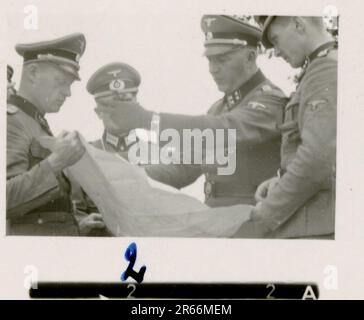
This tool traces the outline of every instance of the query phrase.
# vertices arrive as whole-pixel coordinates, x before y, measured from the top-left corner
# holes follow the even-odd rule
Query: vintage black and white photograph
[[[340,160],[344,153],[353,159],[355,154],[339,150],[351,135],[345,132],[350,126],[348,104],[342,105],[348,94],[341,79],[347,79],[343,57],[348,55],[347,34],[341,35],[346,22],[344,5],[310,3],[307,8],[293,4],[278,10],[260,0],[256,7],[235,1],[230,5],[177,1],[174,5],[159,1],[154,5],[145,0],[130,4],[94,0],[86,8],[83,0],[70,10],[70,2],[52,4],[45,1],[26,2],[9,5],[6,15],[6,39],[1,52],[3,71],[7,71],[6,97],[4,93],[2,160],[4,169],[2,179],[4,206],[1,218],[4,239],[40,248],[46,241],[51,246],[79,248],[80,256],[65,260],[68,266],[61,279],[77,281],[82,269],[74,266],[95,246],[95,259],[109,250],[110,269],[115,273],[115,258],[110,249],[119,244],[119,266],[138,245],[139,269],[143,265],[146,281],[175,279],[153,274],[147,258],[159,256],[155,243],[164,244],[172,255],[174,242],[182,251],[178,255],[182,260],[200,240],[207,255],[214,261],[228,246],[234,263],[241,263],[242,255],[273,265],[272,270],[253,280],[268,281],[269,276],[290,281],[308,281],[301,272],[286,274],[279,264],[307,261],[304,257],[324,254],[320,246],[327,248],[327,256],[340,245],[345,233],[360,239],[358,213],[355,200],[344,201],[345,191],[356,198],[355,189],[346,178],[356,170]],[[336,263],[328,258],[311,281],[318,279]],[[30,259],[40,274],[38,253],[32,256],[32,250],[20,260]],[[97,273],[91,268],[92,280],[110,280],[105,273]],[[240,278],[237,270],[220,276],[226,280]],[[207,273],[197,277],[197,281],[212,281]],[[59,260],[57,250],[50,249],[53,259]],[[40,264],[44,266],[51,257],[46,254]],[[283,257],[283,252],[292,252],[287,261]],[[346,147],[357,149],[350,140]],[[51,271],[45,279],[55,279]],[[348,213],[338,209],[347,206]],[[116,271],[119,278],[122,270]]]
[[[138,93],[150,84],[143,78],[144,70],[121,58],[105,64],[83,66],[83,56],[88,54],[87,32],[76,32],[35,42],[15,43],[12,55],[17,57],[18,84],[13,82],[14,67],[8,65],[7,129],[6,218],[8,235],[57,236],[137,236],[335,239],[335,196],[338,21],[338,16],[261,16],[204,14],[194,28],[200,30],[204,66],[220,98],[205,110],[209,101],[203,102],[197,114],[191,114],[189,105],[185,107],[185,113],[159,112],[155,109],[157,103],[170,105],[160,93],[160,101],[139,100]],[[84,96],[92,97],[88,111],[76,120],[74,130],[63,129],[55,135],[47,120],[49,114],[57,116],[72,98],[72,87],[75,81],[81,81]],[[82,128],[93,117],[97,116],[104,129],[93,140],[84,135]],[[286,89],[281,88],[269,75],[279,67],[283,60],[288,66]],[[203,202],[182,190],[194,184],[202,177]],[[165,89],[183,97],[188,92],[174,86],[171,78],[170,87]],[[122,48],[132,53],[145,48]],[[29,10],[29,18],[35,19],[36,11]],[[259,62],[260,56],[266,61],[263,67]],[[122,32],[132,33],[132,26]],[[63,31],[60,25],[56,30],[60,35]],[[158,77],[151,85],[158,87]],[[162,58],[154,68],[164,63]],[[287,93],[288,85],[295,89]]]

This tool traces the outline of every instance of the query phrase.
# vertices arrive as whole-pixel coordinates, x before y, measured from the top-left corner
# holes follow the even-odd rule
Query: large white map
[[[230,237],[237,231],[242,224],[248,220],[252,207],[248,205],[237,205],[226,208],[210,208],[200,201],[177,190],[148,178],[143,168],[133,165],[114,154],[100,150],[87,143],[84,138],[79,135],[86,149],[84,156],[74,165],[67,169],[67,174],[77,181],[87,194],[94,202],[102,215],[106,225],[113,235],[120,236],[167,237]],[[54,138],[47,138],[41,142],[51,150],[54,143]]]

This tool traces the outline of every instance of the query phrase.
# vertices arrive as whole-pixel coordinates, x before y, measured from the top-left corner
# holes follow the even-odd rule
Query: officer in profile
[[[71,96],[71,86],[74,81],[79,79],[79,59],[84,53],[86,42],[84,35],[77,33],[57,39],[35,43],[16,45],[16,51],[23,57],[24,61],[18,93],[9,97],[7,104],[7,184],[6,188],[7,204],[7,235],[72,236],[87,235],[91,230],[105,228],[100,214],[92,214],[80,217],[73,206],[71,199],[71,185],[62,170],[77,162],[84,155],[85,150],[76,132],[63,132],[56,138],[55,151],[51,152],[40,144],[40,137],[53,135],[45,117],[46,113],[57,113],[67,98]]]
[[[205,55],[209,62],[209,70],[219,90],[225,95],[212,106],[206,115],[194,116],[163,113],[157,114],[145,109],[136,102],[120,102],[117,107],[104,105],[98,105],[97,110],[107,115],[114,127],[122,133],[126,133],[136,128],[150,129],[152,123],[162,130],[172,128],[178,131],[182,138],[184,129],[225,129],[236,129],[237,134],[236,157],[236,172],[231,175],[217,175],[218,164],[182,164],[159,164],[147,166],[145,171],[153,179],[177,188],[181,188],[189,185],[202,175],[206,177],[204,189],[206,204],[213,207],[243,203],[248,204],[255,204],[254,194],[258,185],[263,181],[275,173],[280,160],[280,133],[276,126],[282,122],[283,107],[286,103],[286,98],[280,89],[267,79],[258,67],[256,61],[258,53],[257,49],[261,38],[261,29],[245,21],[222,15],[207,15],[202,17],[201,24],[202,30],[205,35]]]
[[[260,18],[263,26],[263,43],[266,48],[273,48],[276,56],[281,57],[294,68],[301,67],[302,71],[299,77],[296,91],[292,96],[285,109],[284,123],[281,127],[282,133],[282,153],[280,176],[270,179],[259,186],[256,195],[258,203],[252,213],[251,221],[242,225],[235,237],[297,238],[304,239],[333,239],[335,232],[335,184],[336,150],[337,88],[337,45],[332,36],[327,30],[321,17],[281,16],[265,16]]]
[[[125,63],[119,62],[113,62],[99,68],[92,74],[87,83],[86,88],[89,94],[93,96],[97,105],[104,104],[117,106],[119,101],[137,101],[137,95],[141,79],[140,74],[131,66]],[[103,114],[99,112],[95,109],[97,116],[103,121],[104,129],[101,139],[90,142],[94,147],[113,154],[122,159],[128,161],[128,153],[130,148],[139,140],[134,131],[129,134],[119,134],[119,131],[114,128],[111,123],[103,118]],[[72,198],[78,209],[88,213],[95,212],[99,212],[99,210],[93,201],[88,196],[81,187],[74,183]],[[100,231],[93,231],[91,235],[100,236],[110,236],[112,235],[107,229]]]

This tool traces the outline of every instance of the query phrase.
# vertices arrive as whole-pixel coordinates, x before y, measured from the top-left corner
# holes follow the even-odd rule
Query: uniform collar
[[[330,41],[326,43],[325,43],[312,52],[308,57],[308,63],[312,62],[312,61],[318,57],[324,56],[328,54],[328,52],[337,47],[337,42],[335,41]]]
[[[261,72],[260,68],[251,78],[236,90],[229,94],[225,95],[224,100],[227,104],[229,110],[233,109],[234,107],[240,103],[247,94],[251,92],[253,88],[254,88],[266,80],[265,75]]]
[[[298,74],[297,79],[297,83],[299,84],[303,77],[309,64],[314,60],[319,57],[321,57],[325,56],[332,50],[337,48],[337,42],[335,41],[329,41],[320,46],[309,55],[306,59],[302,67],[302,71]]]
[[[50,128],[47,121],[44,117],[44,116],[39,110],[36,106],[26,99],[20,96],[15,94],[10,96],[7,102],[16,106],[20,109],[25,113],[38,122],[45,131],[50,135],[52,135]]]

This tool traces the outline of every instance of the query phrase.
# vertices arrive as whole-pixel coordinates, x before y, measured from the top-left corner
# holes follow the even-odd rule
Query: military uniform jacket
[[[257,212],[256,218],[271,231],[265,236],[280,238],[311,237],[329,235],[334,233],[335,219],[335,175],[336,153],[336,126],[337,104],[337,50],[328,43],[314,53],[314,59],[308,65],[296,91],[292,96],[285,109],[285,119],[282,129],[283,138],[282,143],[282,168],[286,171],[277,185],[263,202],[261,207]]]
[[[205,174],[206,178],[205,187],[205,203],[212,207],[233,205],[238,203],[253,204],[256,188],[262,181],[275,174],[279,167],[280,157],[280,133],[277,126],[282,120],[284,106],[287,101],[282,91],[265,78],[260,69],[253,77],[238,90],[218,101],[210,109],[207,115],[193,116],[161,114],[161,130],[172,127],[182,133],[182,129],[236,129],[236,172],[231,175],[217,175],[218,164],[208,165],[191,164],[151,165],[146,168],[146,172],[151,178],[178,188],[184,187],[194,182],[200,175]]]
[[[24,99],[18,96],[12,96],[8,102],[7,111],[7,183],[6,190],[8,235],[78,235],[77,223],[72,213],[72,204],[70,196],[70,186],[64,175],[55,175],[46,159],[49,154],[48,150],[42,147],[38,141],[39,137],[51,134],[44,119],[41,115],[35,112],[35,107]],[[24,105],[34,112],[32,116],[21,109]]]

